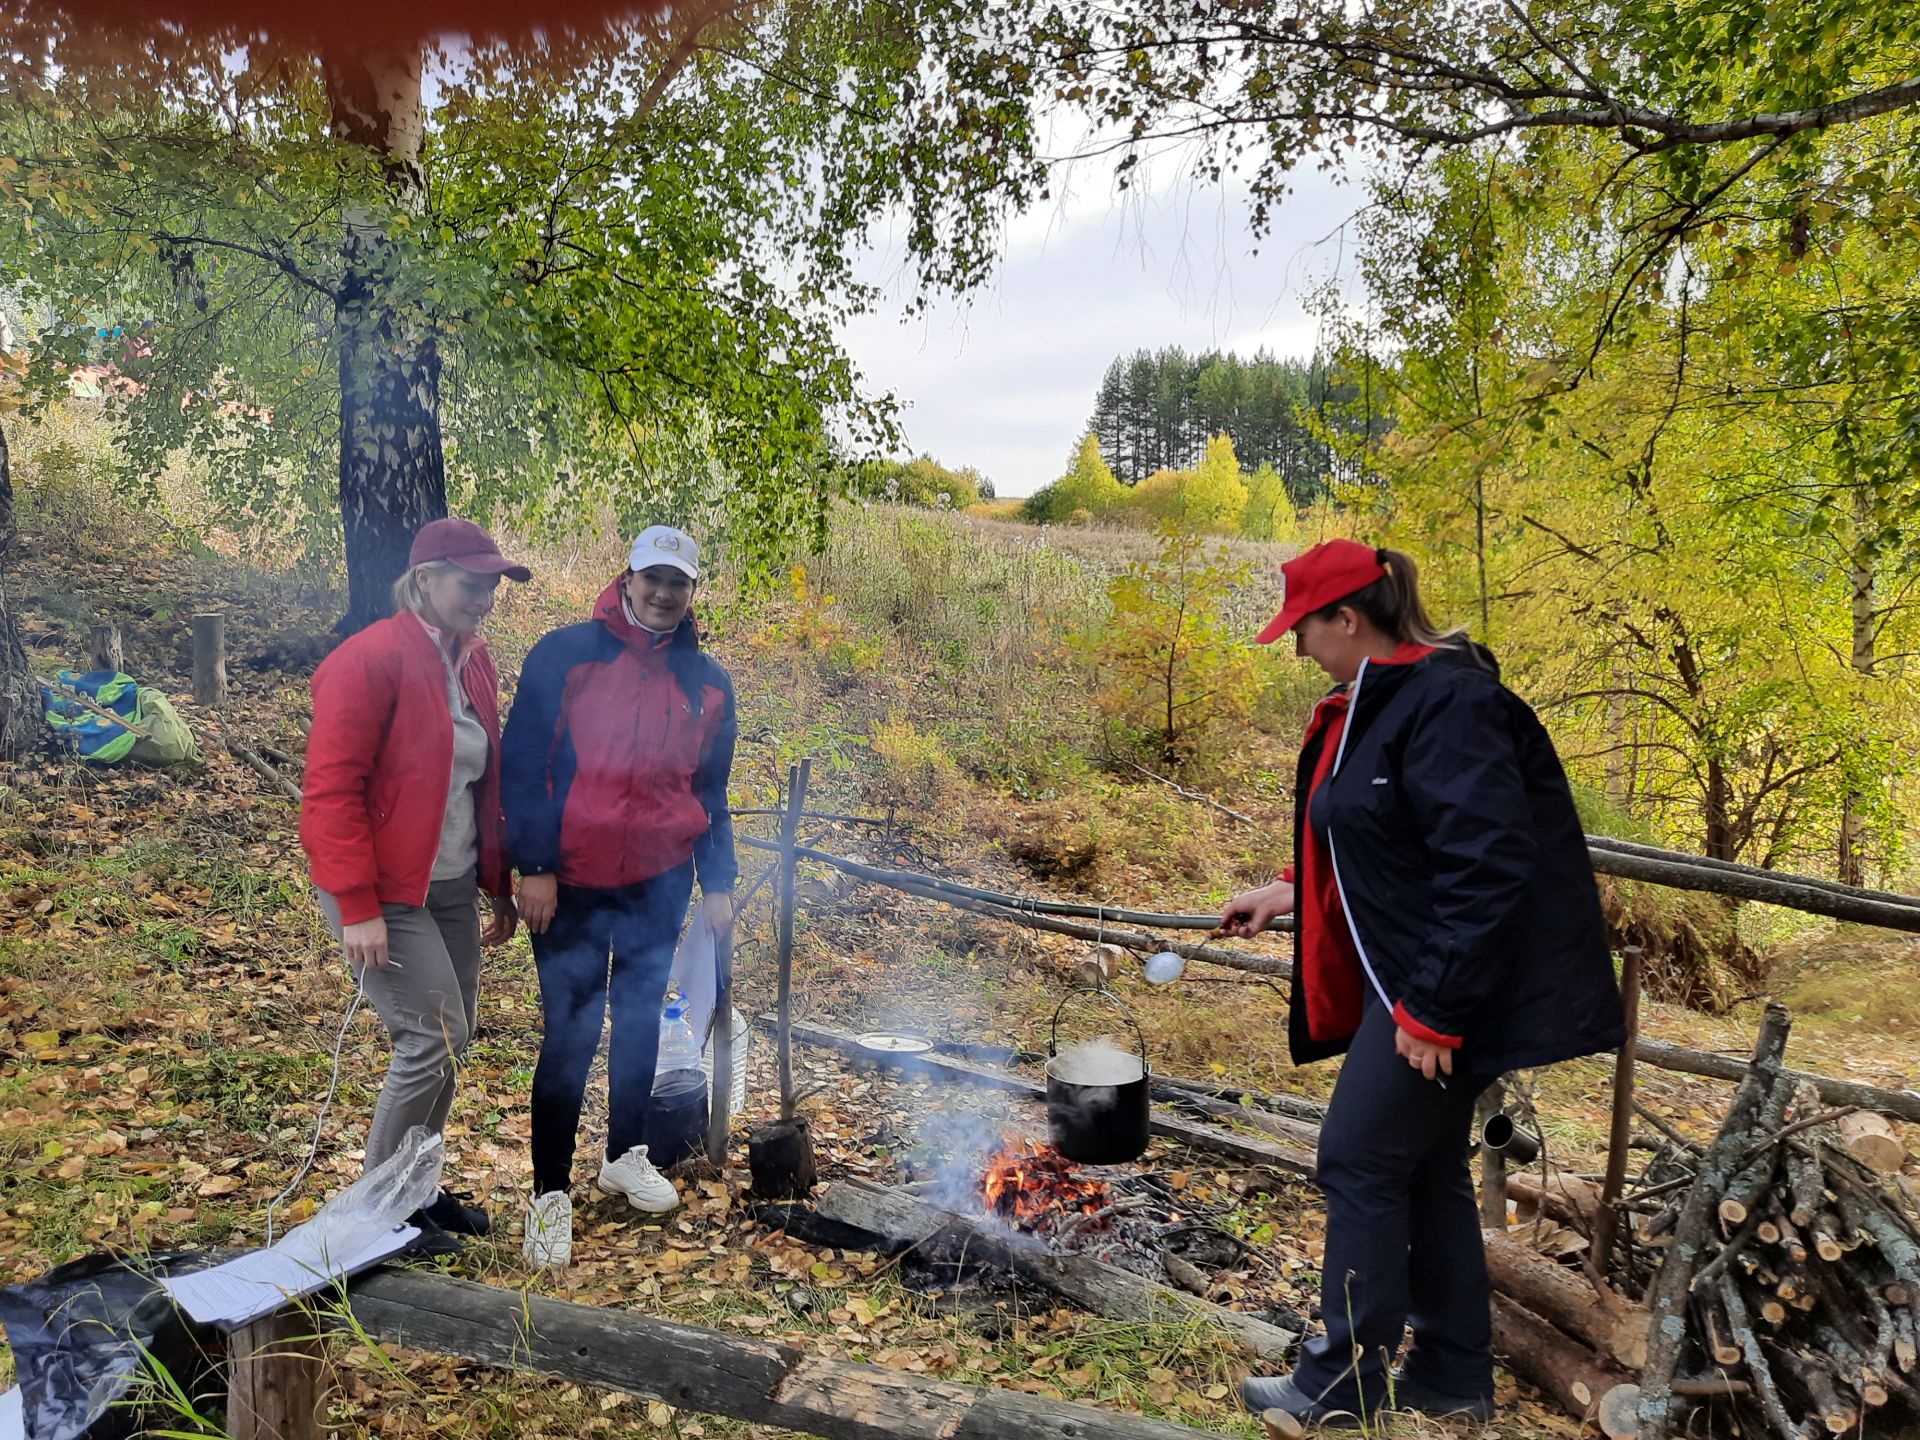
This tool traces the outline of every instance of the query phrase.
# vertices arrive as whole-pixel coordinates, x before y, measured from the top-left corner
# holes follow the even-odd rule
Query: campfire
[[[1050,1148],[1011,1134],[1000,1149],[986,1161],[982,1174],[983,1211],[1029,1232],[1046,1228],[1063,1219],[1078,1216],[1088,1217],[1074,1228],[1106,1223],[1094,1218],[1111,1209],[1113,1200],[1108,1184],[1083,1175],[1081,1167]]]

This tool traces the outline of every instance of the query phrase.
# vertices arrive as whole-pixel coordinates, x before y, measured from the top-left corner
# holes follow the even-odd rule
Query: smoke
[[[1137,1053],[1119,1047],[1106,1035],[1062,1050],[1047,1067],[1054,1078],[1071,1085],[1114,1087],[1138,1081],[1144,1073],[1142,1060]]]
[[[932,1172],[923,1177],[927,1183],[923,1198],[931,1204],[963,1214],[980,1215],[983,1209],[982,1178],[987,1163],[1021,1127],[1007,1111],[1003,1097],[966,1097],[997,1102],[989,1110],[948,1102],[923,1119],[918,1135],[917,1169]]]

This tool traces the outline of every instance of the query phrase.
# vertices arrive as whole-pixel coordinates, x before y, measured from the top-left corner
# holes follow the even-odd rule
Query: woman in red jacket
[[[533,1200],[528,1210],[523,1253],[530,1267],[561,1267],[571,1260],[571,1169],[589,1071],[610,1011],[609,1124],[596,1187],[644,1212],[666,1213],[680,1204],[675,1187],[649,1159],[648,1124],[668,976],[696,878],[706,919],[718,936],[729,932],[737,867],[727,792],[736,736],[734,690],[726,670],[702,648],[690,608],[700,574],[698,544],[681,530],[654,525],[634,540],[627,571],[604,590],[591,620],[553,631],[526,657],[504,738],[504,799],[514,861],[521,874],[520,908],[532,938],[546,1027],[532,1087]]]
[[[300,832],[323,913],[393,1041],[393,1055],[366,1141],[365,1164],[369,1171],[393,1156],[410,1127],[443,1130],[456,1087],[456,1070],[474,1030],[481,946],[505,943],[516,927],[501,805],[498,679],[479,629],[491,611],[502,574],[526,582],[528,568],[507,561],[484,529],[468,521],[447,518],[424,526],[413,541],[408,572],[395,584],[396,613],[349,638],[316,669]],[[419,1216],[448,1232],[486,1234],[489,1217],[443,1192]],[[476,906],[483,888],[492,916],[483,929]]]

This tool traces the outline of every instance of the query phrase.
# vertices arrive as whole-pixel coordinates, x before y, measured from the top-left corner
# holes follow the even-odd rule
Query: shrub
[[[1246,718],[1259,690],[1259,669],[1253,649],[1222,616],[1228,598],[1250,578],[1247,565],[1232,563],[1224,546],[1211,546],[1188,530],[1165,527],[1157,555],[1132,565],[1109,585],[1109,611],[1102,624],[1073,635],[1070,646],[1089,661],[1096,674],[1095,704],[1105,720],[1150,742],[1162,760],[1181,764],[1209,729],[1224,720]]]
[[[1089,432],[1081,441],[1068,472],[1029,499],[1024,512],[1026,518],[1035,523],[1087,524],[1117,514],[1127,502],[1128,493],[1115,477],[1101,455],[1097,437]]]

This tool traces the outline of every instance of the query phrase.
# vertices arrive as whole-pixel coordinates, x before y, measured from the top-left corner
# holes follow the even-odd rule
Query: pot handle
[[[1148,1063],[1147,1048],[1143,1033],[1130,1009],[1120,997],[1101,985],[1071,989],[1061,1000],[1053,1013],[1050,1029],[1048,1054],[1050,1058],[1057,1054],[1057,1038],[1058,1020],[1067,1003],[1077,996],[1092,995],[1112,1001],[1120,1010],[1126,1022],[1135,1032],[1139,1047],[1138,1053],[1145,1067]]]

